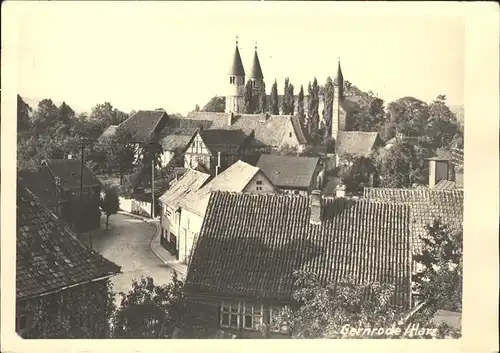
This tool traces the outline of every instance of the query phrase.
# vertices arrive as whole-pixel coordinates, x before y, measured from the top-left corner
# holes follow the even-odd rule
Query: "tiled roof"
[[[160,138],[160,142],[163,151],[172,151],[183,150],[189,143],[192,137],[192,135],[166,135]]]
[[[452,230],[459,231],[463,229],[463,189],[445,190],[438,190],[426,188],[410,189],[400,189],[378,188],[364,187],[364,198],[384,200],[403,203],[407,203],[410,207],[412,220],[412,247],[414,255],[420,253],[422,244],[420,239],[427,234],[426,226],[432,223],[436,218],[440,218],[442,222],[448,225]]]
[[[340,155],[350,154],[355,156],[364,157],[368,157],[372,151],[376,144],[379,138],[377,132],[346,131],[339,131],[335,143],[336,152]]]
[[[259,168],[253,166],[240,160],[238,161],[225,170],[196,192],[187,196],[180,202],[180,206],[189,210],[201,216],[203,216],[207,207],[211,191],[224,191],[239,192],[243,191],[253,177],[260,171]]]
[[[48,207],[54,206],[57,204],[56,199],[56,187],[54,179],[46,168],[42,168],[41,170],[30,170],[26,169],[18,171],[18,176],[22,178],[31,191],[38,197],[41,203]]]
[[[18,300],[47,293],[69,286],[120,272],[120,267],[85,246],[72,231],[51,212],[41,205],[37,197],[25,187],[24,183],[21,179],[18,183],[17,194],[17,212],[16,296]]]
[[[299,123],[298,117],[293,116],[271,115],[267,118],[260,115],[235,115],[231,125],[228,124],[230,114],[223,113],[203,112],[190,112],[186,118],[180,119],[169,119],[165,128],[161,133],[162,137],[160,141],[166,141],[166,136],[177,135],[189,136],[190,139],[195,131],[201,127],[205,130],[241,130],[248,136],[254,133],[252,143],[257,146],[270,146],[277,147],[281,142],[286,132],[286,127],[291,122],[301,145],[307,142]],[[166,150],[171,150],[169,142],[164,142]],[[173,141],[179,141],[180,144],[180,138]]]
[[[210,178],[209,174],[202,173],[191,169],[188,169],[181,178],[170,187],[159,199],[159,201],[174,209],[177,209],[181,200],[191,193],[195,192]]]
[[[100,138],[105,138],[110,137],[114,135],[118,127],[118,125],[111,125],[107,127],[101,135]]]
[[[155,137],[153,133],[157,130],[162,130],[168,116],[165,111],[152,111],[140,110],[119,125],[119,127],[131,135],[134,142],[147,142],[151,138]]]
[[[61,181],[61,187],[64,189],[72,189],[80,187],[81,164],[79,159],[52,159],[46,160],[46,164],[53,177],[59,177]],[[100,186],[101,183],[97,177],[84,165],[83,172],[83,187],[91,187]]]
[[[258,50],[255,50],[254,55],[252,67],[250,76],[248,77],[258,79],[262,79],[264,78],[262,70],[258,56],[257,51]]]
[[[336,281],[351,275],[359,281],[377,281],[396,284],[396,298],[399,303],[408,304],[410,284],[409,206],[400,204],[327,198],[322,199],[323,219],[321,224],[310,224],[310,200],[308,196],[288,195],[267,195],[217,192],[212,194],[188,273],[185,288],[186,292],[191,293],[250,297],[260,299],[291,301],[294,281],[293,270],[307,270],[316,272],[322,282]]]
[[[241,58],[238,46],[236,46],[235,51],[233,57],[233,61],[231,66],[228,72],[229,75],[232,75],[245,76],[245,72]]]
[[[226,130],[221,129],[217,130],[200,130],[199,132],[202,139],[208,149],[211,153],[215,154],[219,151],[224,152],[229,152],[236,151],[245,144],[246,141],[249,137],[241,130]]]
[[[311,182],[316,183],[313,179],[314,173],[319,162],[319,157],[291,156],[287,156],[262,154],[259,159],[257,165],[271,181],[276,187],[289,187],[308,188],[311,184]]]
[[[448,190],[455,189],[456,187],[456,183],[453,181],[442,179],[444,180],[440,180],[437,184],[434,185],[434,189],[439,190]]]

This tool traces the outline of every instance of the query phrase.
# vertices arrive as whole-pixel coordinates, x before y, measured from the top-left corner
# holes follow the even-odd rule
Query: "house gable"
[[[243,192],[254,193],[273,193],[278,192],[276,188],[273,184],[261,170],[259,170],[243,189]]]

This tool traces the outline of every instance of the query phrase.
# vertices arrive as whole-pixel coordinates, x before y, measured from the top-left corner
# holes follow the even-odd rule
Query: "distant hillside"
[[[456,115],[457,119],[463,127],[464,123],[464,109],[463,105],[453,105],[455,106],[450,106],[450,110]]]

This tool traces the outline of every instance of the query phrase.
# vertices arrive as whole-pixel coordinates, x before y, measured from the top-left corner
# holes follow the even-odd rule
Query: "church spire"
[[[255,49],[252,67],[250,78],[252,79],[256,79],[263,80],[263,74],[257,52],[257,42],[255,42]]]
[[[333,85],[339,88],[335,90],[338,92],[339,97],[343,97],[344,80],[343,78],[342,69],[341,71],[340,57],[338,57],[338,66],[336,75],[333,83],[335,84]]]
[[[240,76],[245,76],[245,72],[241,58],[238,46],[238,36],[236,36],[236,44],[235,51],[233,57],[233,61],[230,69],[228,73],[229,75]]]

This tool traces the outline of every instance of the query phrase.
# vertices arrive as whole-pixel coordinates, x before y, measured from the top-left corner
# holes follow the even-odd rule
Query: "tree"
[[[201,111],[200,110],[200,108],[198,104],[196,104],[194,111],[197,112]]]
[[[382,187],[395,188],[410,187],[414,184],[426,185],[428,181],[428,163],[426,159],[432,157],[435,151],[429,147],[424,139],[419,139],[416,144],[405,140],[396,142],[389,150],[381,149],[373,157],[376,168],[380,177],[380,183]]]
[[[105,195],[102,201],[102,208],[106,215],[106,230],[108,230],[108,225],[109,217],[114,214],[116,214],[119,210],[120,203],[119,200],[117,192],[114,188],[111,187],[106,190]]]
[[[377,97],[370,97],[368,104],[362,104],[359,110],[354,112],[352,117],[350,120],[352,123],[350,127],[354,131],[377,132],[381,130],[384,124],[385,116],[384,101]]]
[[[326,139],[329,134],[328,132],[331,128],[332,124],[333,100],[334,88],[332,79],[328,76],[324,89],[324,108],[322,113],[324,122],[325,122],[326,128],[324,139]]]
[[[439,95],[429,106],[429,120],[427,137],[429,135],[432,145],[436,148],[445,146],[450,147],[454,138],[454,136],[460,132],[460,127],[455,115],[446,104],[446,95]]]
[[[149,277],[141,277],[139,281],[133,279],[132,288],[128,293],[120,293],[121,299],[121,304],[115,315],[113,320],[114,332],[114,336],[118,338],[166,338],[170,337],[175,328],[183,326],[186,312],[182,291],[183,285],[182,281],[178,280],[176,272],[174,272],[172,281],[168,284],[159,286],[154,284],[153,278]]]
[[[304,92],[303,85],[301,85],[300,88],[299,95],[298,93],[297,109],[297,113],[302,126],[305,126],[305,118],[304,99]]]
[[[201,111],[206,112],[225,112],[225,109],[226,97],[215,96],[214,97],[210,99],[208,103],[201,110]]]
[[[278,115],[279,113],[279,105],[278,98],[277,85],[277,81],[275,80],[272,86],[270,98],[270,105],[269,110],[272,115]]]
[[[32,112],[32,108],[25,102],[19,94],[17,96],[17,122],[18,134],[24,132],[29,131],[31,127],[30,114]]]
[[[403,97],[393,102],[389,103],[387,108],[388,118],[381,131],[382,139],[387,140],[397,135],[395,133],[400,133],[406,136],[414,137],[425,136],[429,117],[429,108],[427,104],[413,97]]]
[[[313,83],[309,83],[308,92],[308,100],[309,98],[308,105],[308,130],[309,134],[313,139],[317,141],[318,139],[319,115],[318,111],[319,107],[319,88],[316,77],[314,78]]]
[[[297,303],[301,303],[297,310],[286,309],[281,312],[275,323],[271,323],[272,326],[288,328],[289,334],[297,338],[351,338],[348,330],[346,334],[346,327],[385,327],[390,327],[401,319],[402,310],[392,304],[391,300],[395,291],[393,285],[371,282],[362,283],[348,277],[334,283],[323,284],[314,272],[304,271],[294,271],[295,289],[293,293],[293,297]]]
[[[265,113],[267,110],[267,98],[265,86],[265,84],[262,80],[262,82],[259,93],[259,102],[258,113]]]
[[[376,171],[371,158],[359,157],[346,155],[342,156],[343,163],[340,163],[338,174],[346,188],[347,192],[357,193],[362,192],[365,186],[370,186],[371,180],[371,175],[374,175]]]
[[[248,79],[246,86],[245,85],[244,105],[244,109],[246,114],[253,114],[255,110],[254,107],[254,98],[252,81]]]
[[[287,100],[288,114],[293,116],[295,108],[294,103],[294,88],[293,84],[289,83],[287,92],[286,97]]]

